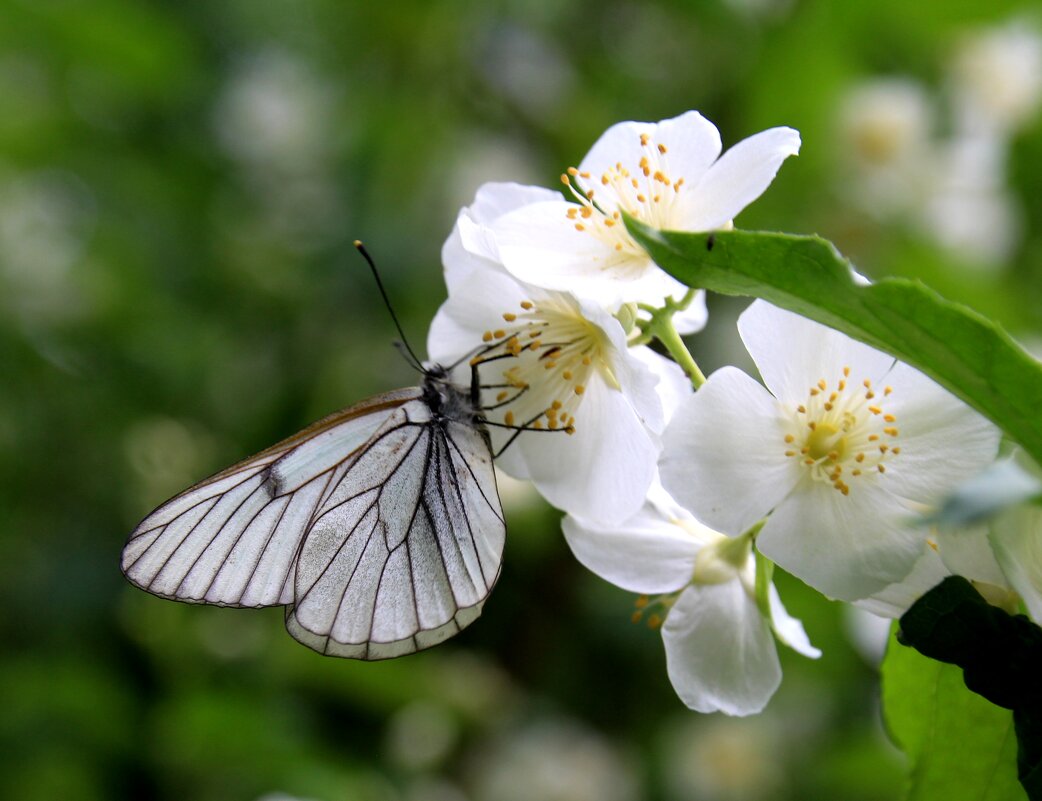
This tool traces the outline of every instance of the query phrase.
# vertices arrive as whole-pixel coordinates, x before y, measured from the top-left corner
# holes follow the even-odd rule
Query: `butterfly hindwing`
[[[326,494],[300,550],[295,575],[295,604],[287,609],[287,628],[296,639],[322,653],[368,659],[388,658],[426,648],[452,636],[476,618],[499,573],[505,532],[488,442],[483,432],[467,421],[433,417],[430,409],[421,399],[407,403],[392,414],[337,478],[334,489]]]

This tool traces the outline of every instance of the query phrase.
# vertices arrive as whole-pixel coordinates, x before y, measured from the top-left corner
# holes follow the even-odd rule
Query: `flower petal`
[[[572,436],[559,432],[524,432],[519,438],[516,445],[538,490],[553,506],[580,517],[609,524],[619,523],[634,514],[641,506],[654,476],[657,447],[643,421],[622,391],[608,386],[596,372],[585,392]]]
[[[761,195],[773,180],[784,160],[789,156],[798,154],[801,142],[799,133],[791,128],[779,127],[760,132],[746,139],[731,148],[713,164],[697,184],[688,186],[686,212],[689,229],[702,231],[720,228],[732,220],[742,210]]]
[[[616,526],[609,526],[570,515],[563,520],[562,527],[567,541],[577,559],[587,568],[606,580],[630,592],[653,594],[670,593],[684,587],[691,579],[700,543],[681,527],[665,519],[654,505],[646,503],[637,513]]]
[[[585,319],[599,328],[611,345],[608,354],[613,375],[639,419],[652,432],[659,435],[665,427],[666,419],[663,409],[663,401],[658,393],[657,386],[666,367],[659,364],[660,369],[651,369],[650,349],[645,346],[629,348],[624,330],[618,320],[593,303],[580,299],[578,303],[580,312]]]
[[[660,355],[649,347],[634,347],[628,349],[629,355],[638,360],[648,368],[658,379],[655,390],[661,405],[664,422],[668,422],[682,402],[692,396],[693,392],[691,382],[676,362]]]
[[[939,527],[934,534],[939,555],[946,568],[953,574],[962,576],[970,581],[986,583],[1001,588],[1008,588],[1012,585],[1005,576],[993,550],[993,546],[989,540],[987,527],[983,525],[961,527]]]
[[[646,256],[632,256],[618,253],[591,232],[577,230],[574,222],[565,215],[577,205],[562,200],[530,204],[499,218],[490,226],[504,267],[521,281],[549,289],[568,290],[606,306],[613,306],[634,299],[625,295],[631,281],[617,277],[623,275],[639,276],[651,267]]]
[[[739,535],[784,499],[800,478],[792,460],[784,456],[784,449],[764,447],[766,443],[783,442],[784,434],[778,415],[776,402],[762,386],[736,368],[726,366],[711,375],[704,386],[680,406],[664,435],[665,444],[659,463],[663,484],[673,497],[707,525],[727,534]]]
[[[490,182],[482,185],[477,191],[473,203],[465,210],[473,221],[486,226],[505,214],[532,203],[561,201],[561,193],[549,189],[510,182]]]
[[[909,575],[900,581],[890,585],[866,598],[855,600],[854,605],[879,617],[898,618],[905,613],[916,600],[950,574],[935,550],[924,543],[922,552]]]
[[[666,145],[670,178],[676,180],[683,176],[686,184],[696,184],[717,158],[721,150],[720,136],[715,126],[696,111],[689,111],[677,117],[657,123],[643,122],[625,122],[614,125],[601,136],[580,164],[580,171],[591,173],[595,187],[600,176],[619,164],[635,173],[646,150],[641,144],[641,134],[648,134],[651,146]]]
[[[781,670],[769,625],[738,580],[720,584],[692,586],[685,590],[668,614],[662,630],[666,653],[668,675],[679,697],[689,708],[705,713],[719,711],[729,715],[750,715],[762,711],[780,684]]]
[[[828,484],[807,480],[775,509],[758,535],[757,547],[765,556],[829,597],[844,600],[864,598],[906,577],[921,554],[924,533],[911,525],[912,512],[900,499],[876,484],[860,483],[846,496]]]
[[[665,145],[668,149],[663,158],[670,178],[675,181],[681,178],[685,178],[685,186],[699,183],[720,155],[722,148],[721,138],[716,126],[696,111],[689,111],[674,118],[660,121],[652,135],[652,145]]]
[[[893,491],[911,500],[930,504],[939,502],[950,494],[964,481],[976,475],[996,458],[1001,434],[994,425],[920,372],[903,363],[897,363],[885,380],[893,389],[887,408],[896,418],[899,435],[893,444],[900,446],[900,454],[886,464]]]
[[[526,299],[526,289],[506,273],[498,269],[494,263],[467,255],[466,262],[457,263],[454,280],[450,285],[449,299],[441,306],[429,330],[427,346],[429,357],[438,364],[451,364],[481,345],[483,332],[500,321],[504,310],[517,308],[520,302]],[[469,367],[465,365],[457,379],[469,383]]]
[[[830,382],[842,377],[843,367],[850,367],[857,373],[856,380],[868,379],[875,383],[881,380],[893,366],[894,358],[828,327],[757,299],[739,317],[738,326],[741,337],[768,388],[778,399],[786,403],[798,403],[806,400],[808,389],[823,378]]]
[[[775,586],[771,583],[768,597],[771,615],[771,626],[777,639],[781,642],[797,652],[807,657],[815,659],[821,657],[821,651],[811,644],[801,621],[789,615],[782,602]]]
[[[461,210],[453,229],[442,248],[442,262],[450,295],[455,291],[457,282],[464,279],[468,271],[481,266],[502,269],[494,238],[485,226],[504,214],[531,203],[560,200],[560,194],[540,187],[534,187],[511,183],[486,183],[478,189],[473,204]]]

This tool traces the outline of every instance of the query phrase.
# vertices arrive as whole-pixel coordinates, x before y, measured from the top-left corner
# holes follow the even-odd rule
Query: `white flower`
[[[488,257],[475,256],[458,245],[469,234],[480,237],[479,224],[502,207],[496,203],[524,202],[533,189],[499,184],[490,192],[480,193],[474,206],[463,211],[443,253],[449,297],[433,320],[427,345],[432,359],[445,365],[464,359],[455,376],[462,383],[470,383],[469,356],[482,349],[475,359],[483,387],[482,400],[495,451],[517,436],[497,461],[500,467],[515,477],[530,479],[551,504],[587,517],[616,523],[639,509],[650,483],[669,406],[691,391],[678,367],[644,347],[628,348],[622,324],[603,309],[570,293],[536,288],[519,282]]]
[[[720,369],[677,411],[667,431],[660,467],[665,488],[707,525],[736,536],[770,513],[756,541],[763,554],[827,595],[846,600],[864,598],[907,576],[921,554],[924,532],[909,522],[917,505],[934,506],[956,486],[994,460],[1000,435],[994,426],[916,370],[838,332],[758,300],[739,318],[739,331],[769,390],[732,366]]]
[[[972,130],[978,130],[983,127],[1007,131],[1015,129],[1032,118],[1042,102],[1042,37],[1035,26],[1020,20],[1016,20],[999,27],[983,29],[966,38],[957,52],[953,67],[956,101],[960,108],[962,125]]]
[[[624,211],[656,228],[704,232],[730,226],[732,219],[768,187],[784,159],[799,152],[800,134],[789,128],[773,128],[748,138],[722,155],[718,129],[695,111],[659,123],[623,122],[609,128],[577,167],[562,176],[576,199],[573,203],[559,198],[528,204],[490,223],[500,260],[518,279],[540,287],[570,291],[613,309],[628,301],[660,306],[668,295],[679,301],[688,289],[659,269],[627,233],[620,213]],[[705,324],[704,297],[700,292],[690,307],[674,319],[681,334],[696,331]]]
[[[932,110],[927,93],[922,86],[907,79],[891,78],[868,81],[855,85],[847,93],[840,106],[839,123],[838,154],[848,166],[850,174],[841,182],[841,189],[864,211],[877,217],[895,214],[907,214],[916,209],[930,183]]]
[[[701,525],[660,487],[654,484],[643,507],[632,517],[617,526],[600,525],[574,516],[565,517],[563,528],[569,544],[579,561],[603,578],[627,590],[657,597],[651,604],[668,608],[662,628],[669,678],[684,704],[700,712],[722,711],[733,716],[761,712],[781,682],[781,670],[774,642],[775,635],[800,653],[816,658],[821,652],[811,646],[800,622],[787,615],[773,586],[769,588],[770,621],[762,615],[755,598],[755,559],[748,539],[734,540]]]

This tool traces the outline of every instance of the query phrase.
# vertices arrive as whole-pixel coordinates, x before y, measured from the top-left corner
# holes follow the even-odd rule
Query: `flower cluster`
[[[698,231],[722,230],[769,186],[785,159],[799,152],[799,134],[782,126],[754,135],[723,153],[717,128],[695,111],[658,123],[625,122],[607,130],[580,163],[561,174],[565,193],[513,184],[486,184],[459,217],[442,253],[448,297],[431,326],[427,350],[438,363],[456,364],[461,383],[480,375],[482,409],[500,468],[516,478],[530,480],[547,500],[565,512],[564,535],[578,559],[594,573],[639,596],[634,617],[662,630],[670,680],[690,708],[744,716],[762,710],[781,681],[776,640],[809,657],[819,656],[799,622],[787,614],[769,577],[775,563],[829,597],[858,602],[884,614],[900,609],[936,574],[937,536],[911,522],[995,459],[998,430],[922,374],[889,356],[799,316],[756,300],[739,320],[739,332],[765,384],[727,366],[704,380],[679,337],[706,325],[705,297],[663,272],[627,233],[624,214],[658,228]],[[648,347],[656,337],[673,360]],[[1012,539],[1004,543],[1007,552],[1027,547]]]

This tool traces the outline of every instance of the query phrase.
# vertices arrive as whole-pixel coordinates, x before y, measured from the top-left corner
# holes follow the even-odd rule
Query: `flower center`
[[[784,435],[785,455],[797,461],[813,480],[827,482],[844,495],[850,492],[849,480],[867,480],[871,476],[880,476],[886,473],[885,463],[900,454],[900,447],[896,443],[899,437],[895,416],[883,409],[893,390],[887,386],[879,396],[868,379],[854,384],[849,383],[850,367],[844,367],[841,378],[832,386],[823,378],[809,390],[806,402],[795,406]]]
[[[640,133],[642,156],[636,165],[618,162],[596,178],[588,172],[571,167],[560,178],[580,204],[567,209],[566,215],[578,231],[585,231],[601,240],[618,254],[617,263],[632,259],[637,260],[644,266],[647,262],[646,253],[629,235],[621,218],[622,211],[656,228],[672,229],[681,227],[679,193],[685,178],[671,176],[667,159],[668,149],[664,143],[653,144],[650,133]],[[591,186],[591,181],[599,181],[601,190]]]
[[[577,304],[563,297],[539,301],[523,300],[519,312],[506,312],[501,316],[508,325],[501,329],[484,331],[483,340],[491,346],[473,360],[474,364],[503,364],[488,384],[488,373],[483,376],[483,407],[485,411],[501,410],[503,425],[528,428],[558,430],[574,433],[576,412],[595,372],[613,389],[620,388],[609,359],[611,345],[605,333],[595,324],[584,318]]]

